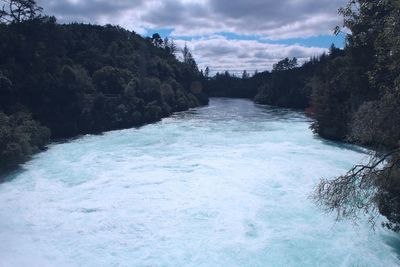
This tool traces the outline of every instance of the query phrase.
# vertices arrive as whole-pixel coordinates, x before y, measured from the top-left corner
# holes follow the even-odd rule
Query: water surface
[[[246,100],[212,99],[210,106],[177,114],[158,123],[140,128],[110,132],[100,136],[87,136],[62,144],[55,144],[23,166],[23,170],[9,177],[9,181],[0,185],[0,266],[212,266],[396,266],[400,263],[396,248],[400,242],[395,235],[379,228],[375,232],[363,221],[357,227],[349,222],[336,223],[331,215],[323,214],[308,197],[321,177],[333,177],[343,173],[353,165],[367,158],[363,150],[324,141],[313,135],[309,128],[310,121],[300,112],[257,106]]]

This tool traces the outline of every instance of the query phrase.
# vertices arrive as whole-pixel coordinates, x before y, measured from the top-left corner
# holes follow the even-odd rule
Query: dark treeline
[[[344,54],[343,50],[339,49],[332,45],[329,54],[325,54],[311,59],[299,68],[296,58],[285,58],[274,65],[271,72],[267,71],[255,74],[251,77],[245,70],[240,77],[226,72],[222,74],[218,73],[213,77],[206,79],[206,91],[210,96],[223,97],[249,98],[260,104],[265,104],[288,108],[304,109],[310,106],[312,90],[312,79],[317,69],[321,68],[331,60]]]
[[[246,71],[241,77],[237,77],[227,71],[221,74],[217,72],[215,76],[208,78],[206,74],[204,85],[205,83],[205,91],[209,96],[214,97],[223,97],[246,98],[253,98],[257,92],[257,88],[261,85],[261,83],[255,84],[256,82],[254,78],[251,78],[246,75]]]
[[[375,151],[369,164],[357,166],[346,174],[334,180],[322,180],[315,193],[316,200],[328,210],[337,212],[339,218],[357,218],[366,212],[374,222],[377,210],[389,220],[384,226],[400,232],[400,52],[400,2],[392,0],[373,1],[369,0],[351,0],[348,5],[338,11],[344,16],[344,28],[352,33],[347,35],[345,48],[341,50],[332,46],[329,53],[313,59],[299,67],[295,59],[285,59],[276,64],[271,72],[266,72],[244,79],[220,75],[208,80],[207,89],[214,95],[233,97],[249,97],[259,103],[285,107],[307,109],[315,121],[311,127],[314,132],[327,139],[350,142],[370,147]],[[341,32],[341,27],[336,27],[336,33]]]
[[[257,103],[271,105],[288,108],[302,109],[309,108],[311,96],[313,89],[312,82],[312,78],[317,69],[321,68],[331,60],[343,53],[341,50],[336,48],[332,45],[329,55],[324,54],[318,57],[313,58],[298,68],[297,58],[290,59],[286,58],[274,65],[272,71],[261,87],[258,88],[258,92],[254,99]]]
[[[41,10],[34,1],[7,0],[9,8],[0,12],[0,86],[0,169],[14,166],[45,146],[50,138],[65,138],[88,133],[99,133],[103,131],[137,126],[156,121],[174,112],[181,111],[208,103],[208,98],[202,92],[199,72],[195,61],[186,47],[183,52],[185,62],[179,62],[175,56],[177,49],[173,41],[162,40],[157,33],[151,38],[144,39],[136,34],[118,27],[77,24],[61,25],[57,23],[55,18],[40,15]]]

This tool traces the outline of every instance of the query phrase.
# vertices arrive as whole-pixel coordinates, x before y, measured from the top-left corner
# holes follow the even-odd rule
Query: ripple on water
[[[333,177],[343,173],[354,164],[367,158],[365,152],[355,147],[324,141],[314,136],[309,129],[309,120],[300,112],[259,106],[245,100],[213,99],[210,106],[177,114],[158,123],[140,128],[110,132],[100,136],[86,136],[61,144],[55,144],[23,166],[23,170],[8,176],[8,182],[0,184],[0,266],[267,266],[399,266],[400,242],[398,236],[379,228],[374,233],[364,221],[357,228],[350,222],[335,223],[331,215],[324,214],[309,200],[309,195],[320,177]]]

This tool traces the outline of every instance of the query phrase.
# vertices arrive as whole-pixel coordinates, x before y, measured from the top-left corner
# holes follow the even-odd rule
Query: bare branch
[[[7,23],[12,23],[10,22],[19,23],[26,20],[34,19],[39,16],[43,9],[37,5],[35,0],[0,0],[0,1],[4,3],[0,12],[0,22]]]
[[[333,180],[322,179],[312,196],[321,207],[327,212],[335,212],[337,220],[344,219],[349,219],[356,220],[365,215],[369,216],[369,220],[373,226],[378,216],[378,212],[380,203],[381,192],[387,185],[393,173],[394,169],[399,168],[400,162],[399,154],[400,149],[396,149],[383,155],[376,154],[372,156],[369,163],[365,165],[355,165],[348,173]]]

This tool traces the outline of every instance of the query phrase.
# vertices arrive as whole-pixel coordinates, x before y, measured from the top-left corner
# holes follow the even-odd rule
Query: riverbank
[[[75,139],[78,139],[85,135],[90,134],[100,135],[109,131],[126,129],[131,128],[139,128],[149,124],[155,123],[165,118],[172,116],[177,112],[185,111],[194,108],[208,105],[209,98],[205,94],[200,94],[196,97],[199,99],[197,106],[192,106],[182,110],[176,111],[162,117],[157,118],[147,122],[142,122],[138,124],[127,127],[115,128],[111,128],[101,132],[88,132],[65,138],[51,138],[51,131],[46,127],[42,126],[37,122],[31,119],[30,114],[19,113],[9,117],[0,112],[0,127],[2,131],[0,135],[3,145],[10,150],[10,146],[16,147],[11,151],[3,150],[1,157],[2,161],[0,165],[0,182],[4,181],[4,177],[14,172],[23,164],[31,159],[36,154],[45,151],[50,144],[68,142]],[[17,135],[20,140],[15,140],[18,138],[12,138],[11,134]],[[14,149],[18,149],[18,144],[21,148],[16,153]],[[8,132],[8,137],[6,140],[5,136]]]
[[[189,50],[185,50],[190,61],[182,62],[177,59],[176,51],[170,49],[175,45],[169,41],[160,46],[158,38],[144,38],[132,31],[110,25],[102,26],[86,24],[59,24],[54,17],[39,15],[31,19],[9,24],[0,23],[0,35],[2,42],[0,70],[0,169],[12,168],[36,152],[42,150],[49,141],[118,129],[123,129],[138,126],[157,121],[175,112],[186,110],[208,103],[208,96],[202,92],[202,78],[195,62]]]

